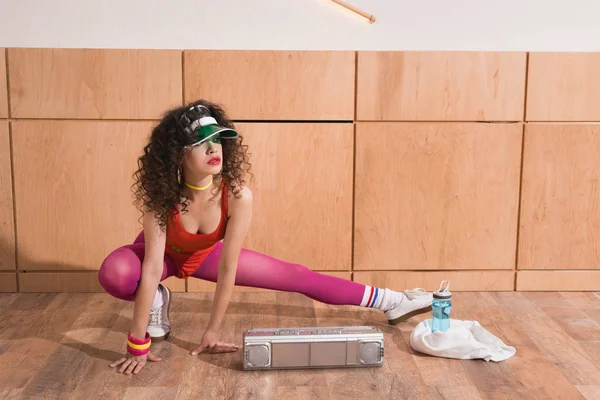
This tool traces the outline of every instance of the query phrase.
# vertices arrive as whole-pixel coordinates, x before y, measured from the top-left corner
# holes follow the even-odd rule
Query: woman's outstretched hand
[[[152,352],[147,352],[149,353],[139,356],[134,356],[128,353],[127,352],[126,356],[111,364],[110,363],[110,367],[116,367],[121,365],[121,368],[117,371],[120,373],[124,373],[128,375],[132,373],[135,374],[139,373],[146,364],[148,360],[155,362],[160,362],[162,359],[153,355]]]
[[[221,342],[217,340],[218,334],[215,332],[207,330],[204,334],[201,341],[200,346],[195,349],[190,354],[195,355],[206,352],[207,353],[219,353],[234,352],[238,350],[239,346],[231,343]]]

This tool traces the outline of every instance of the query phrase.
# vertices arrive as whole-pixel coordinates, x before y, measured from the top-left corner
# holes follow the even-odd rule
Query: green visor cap
[[[199,145],[208,140],[216,137],[224,139],[234,139],[238,137],[238,132],[230,128],[228,128],[217,125],[215,120],[215,123],[201,126],[193,131],[192,136],[194,141],[191,146],[195,146]]]
[[[180,122],[184,125],[184,129],[191,137],[194,143],[190,146],[196,146],[216,136],[223,139],[234,139],[238,137],[238,132],[233,129],[221,126],[217,122],[215,118],[210,115],[210,110],[206,107],[202,105],[197,105],[189,108],[181,117]]]

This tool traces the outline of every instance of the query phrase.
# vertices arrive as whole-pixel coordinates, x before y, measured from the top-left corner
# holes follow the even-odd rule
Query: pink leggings
[[[310,298],[324,303],[338,305],[360,305],[365,291],[365,285],[352,281],[315,272],[304,266],[278,260],[266,255],[242,248],[239,260],[235,282],[236,286],[245,286],[283,291],[300,293]],[[141,267],[145,252],[145,245],[142,231],[133,244],[121,247],[110,253],[104,261],[99,271],[99,282],[108,293],[115,297],[133,302],[141,275]],[[219,260],[223,244],[219,243],[191,277],[217,282]],[[171,258],[165,255],[161,281],[177,274],[177,270]]]

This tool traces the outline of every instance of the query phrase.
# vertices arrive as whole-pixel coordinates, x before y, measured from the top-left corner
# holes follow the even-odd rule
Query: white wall
[[[0,0],[0,47],[172,48],[203,49],[257,49],[428,50],[598,51],[600,47],[600,0],[571,0],[569,5],[563,0],[347,0],[353,4],[375,15],[378,21],[372,26],[322,0],[33,0]]]

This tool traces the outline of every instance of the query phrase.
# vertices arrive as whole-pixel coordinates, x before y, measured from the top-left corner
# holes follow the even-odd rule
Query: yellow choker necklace
[[[185,185],[189,188],[194,190],[201,191],[205,190],[213,183],[213,179],[211,177],[211,180],[207,185],[203,187],[199,187],[191,185],[186,182],[185,181]]]

